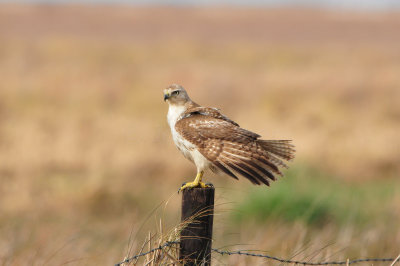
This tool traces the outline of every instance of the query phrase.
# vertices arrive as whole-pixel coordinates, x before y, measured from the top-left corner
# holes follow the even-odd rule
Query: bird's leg
[[[183,184],[181,188],[180,188],[178,192],[183,191],[185,189],[189,188],[189,189],[197,187],[205,188],[210,186],[202,182],[202,178],[204,173],[204,171],[199,171],[201,172],[198,172],[194,181]]]

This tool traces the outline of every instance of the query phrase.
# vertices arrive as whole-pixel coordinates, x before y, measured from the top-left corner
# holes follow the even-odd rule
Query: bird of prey
[[[260,135],[244,129],[223,114],[217,108],[203,107],[191,100],[183,86],[172,84],[164,90],[164,99],[169,105],[167,119],[171,130],[174,143],[184,156],[197,166],[197,175],[193,182],[184,183],[179,191],[196,187],[208,187],[202,180],[204,172],[209,169],[217,173],[221,172],[236,179],[239,174],[248,179],[254,184],[264,184],[269,186],[270,180],[276,180],[275,175],[283,175],[278,167],[288,167],[283,160],[293,160],[295,151],[290,140],[262,140]]]

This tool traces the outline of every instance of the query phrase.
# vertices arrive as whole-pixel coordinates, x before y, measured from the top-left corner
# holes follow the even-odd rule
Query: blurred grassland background
[[[216,185],[216,212],[213,247],[267,251],[271,255],[302,260],[328,260],[365,257],[396,257],[400,252],[400,144],[400,11],[339,11],[297,8],[169,7],[137,7],[118,5],[27,5],[0,4],[0,190],[0,265],[111,265],[138,251],[149,231],[156,232],[161,218],[165,232],[178,224],[180,217],[180,197],[176,192],[181,183],[194,179],[195,169],[174,147],[166,120],[167,106],[163,101],[162,89],[172,83],[181,83],[197,103],[215,107],[244,127],[260,134],[266,139],[293,139],[298,154],[285,176],[270,187],[254,187],[248,181],[212,176],[206,179]],[[216,265],[258,265],[271,263],[260,259],[214,256]]]

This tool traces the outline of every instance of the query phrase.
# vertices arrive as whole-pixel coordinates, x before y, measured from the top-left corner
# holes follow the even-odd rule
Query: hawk
[[[173,84],[164,90],[164,99],[169,105],[167,118],[171,131],[174,143],[184,156],[197,166],[197,175],[193,182],[184,183],[179,191],[190,188],[207,186],[202,180],[204,172],[209,169],[217,173],[221,172],[236,179],[238,175],[248,178],[253,184],[264,184],[269,186],[269,182],[276,179],[276,175],[283,176],[278,167],[288,168],[283,160],[291,161],[294,157],[295,150],[290,140],[262,140],[260,135],[242,128],[235,122],[220,113],[219,109],[201,106],[190,99],[185,89],[181,85]]]

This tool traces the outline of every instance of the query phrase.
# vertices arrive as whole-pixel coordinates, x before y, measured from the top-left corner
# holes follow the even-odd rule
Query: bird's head
[[[185,89],[180,85],[176,84],[173,84],[164,89],[164,101],[167,101],[171,106],[171,104],[176,105],[183,105],[190,101],[191,101]]]

